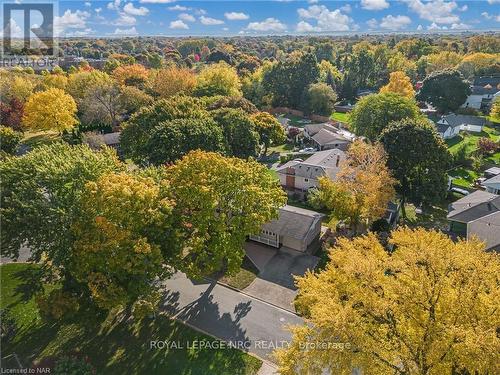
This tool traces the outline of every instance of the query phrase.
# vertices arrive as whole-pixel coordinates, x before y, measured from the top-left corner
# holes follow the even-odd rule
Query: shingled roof
[[[313,230],[319,220],[320,221],[323,215],[317,212],[287,205],[279,209],[279,217],[263,225],[262,229],[284,236],[295,238],[301,240],[307,237],[308,233]]]

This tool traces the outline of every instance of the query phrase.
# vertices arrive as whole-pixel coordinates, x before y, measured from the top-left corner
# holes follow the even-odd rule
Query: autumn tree
[[[149,76],[148,70],[142,65],[138,64],[134,64],[130,65],[125,65],[117,67],[112,73],[113,76],[117,81],[120,85],[134,86],[138,88],[144,88]]]
[[[44,253],[56,266],[68,264],[74,237],[70,231],[71,224],[81,215],[76,204],[87,182],[97,180],[101,175],[123,169],[114,151],[108,148],[96,153],[86,146],[70,146],[61,142],[45,146],[41,146],[22,156],[9,158],[0,164],[0,172],[2,176],[0,183],[2,194],[0,198],[1,238],[1,255],[17,257],[21,246],[29,246],[34,261],[40,261]]]
[[[211,65],[205,68],[199,73],[194,91],[194,94],[198,96],[213,96],[217,95],[230,96],[241,96],[241,83],[235,69],[223,61],[216,64]]]
[[[283,127],[275,117],[267,112],[259,112],[251,116],[251,120],[253,121],[256,130],[260,137],[260,141],[264,146],[264,155],[267,155],[267,150],[270,145],[279,145],[285,142],[286,138],[286,135]]]
[[[354,131],[357,135],[364,136],[374,141],[391,121],[396,121],[408,118],[416,118],[420,116],[420,112],[415,102],[412,100],[394,93],[383,93],[370,95],[363,98],[358,102],[350,115],[350,123]]]
[[[171,230],[171,215],[173,203],[167,198],[167,191],[151,178],[136,176],[125,173],[103,175],[96,180],[87,183],[81,197],[81,210],[76,222],[70,227],[75,239],[70,270],[74,278],[85,286],[94,303],[101,308],[108,310],[117,306],[129,306],[133,304],[150,304],[151,310],[155,307],[152,300],[154,289],[154,280],[158,277],[164,278],[169,274],[163,266],[165,260],[162,254],[170,254],[170,247],[165,235]]]
[[[331,224],[339,220],[347,221],[356,233],[367,228],[373,221],[383,217],[389,202],[394,196],[394,186],[395,182],[386,166],[387,156],[380,144],[370,145],[361,141],[355,141],[350,147],[345,159],[334,181],[327,177],[320,177],[318,192],[314,197],[314,204],[322,206],[331,213]]]
[[[427,120],[417,120],[407,119],[395,122],[384,130],[380,139],[388,156],[388,165],[393,175],[400,183],[395,187],[402,199],[403,215],[405,200],[418,204],[423,203],[435,203],[441,201],[446,195],[448,179],[447,174],[451,161],[451,156],[444,142],[438,134],[432,124]]]
[[[476,240],[453,242],[446,234],[421,228],[417,229],[400,228],[392,232],[390,242],[395,248],[391,254],[381,245],[373,233],[353,240],[340,239],[336,247],[330,250],[330,260],[324,271],[317,273],[310,272],[297,280],[299,291],[296,304],[306,315],[306,325],[292,327],[293,339],[291,345],[277,353],[280,373],[284,375],[329,372],[337,374],[351,374],[353,367],[374,374],[423,374],[434,375],[464,373],[498,373],[497,353],[500,347],[497,332],[500,321],[497,304],[500,293],[497,281],[500,265],[498,254],[484,252],[484,244]]]
[[[388,93],[390,92],[395,93],[407,98],[411,99],[415,97],[415,92],[412,84],[409,77],[405,75],[405,73],[401,71],[398,71],[390,73],[390,79],[388,84],[384,86],[380,89],[380,93]]]
[[[107,83],[112,81],[112,78],[107,74],[98,70],[94,70],[90,71],[81,71],[73,73],[68,76],[68,83],[66,89],[67,92],[74,98],[78,105],[86,97],[89,90],[96,85],[105,82]]]
[[[277,218],[278,209],[286,203],[286,196],[276,180],[270,175],[266,167],[254,161],[247,161],[237,158],[228,158],[215,153],[193,151],[167,169],[167,179],[170,187],[171,197],[176,203],[173,210],[174,226],[177,230],[177,244],[181,247],[178,252],[183,255],[180,261],[180,269],[192,277],[198,277],[222,270],[232,273],[237,271],[245,254],[243,246],[247,236],[259,232],[262,225],[273,218]]]
[[[417,96],[418,100],[430,103],[437,108],[440,112],[444,113],[458,109],[466,100],[471,91],[468,83],[464,81],[460,73],[455,70],[445,70],[443,71],[434,72],[423,81],[423,85]]]
[[[167,98],[179,94],[190,94],[194,89],[196,82],[196,78],[193,72],[189,69],[173,67],[158,70],[152,73],[151,82],[151,88],[155,94],[162,98]]]
[[[9,154],[11,155],[15,153],[23,137],[21,133],[16,131],[9,127],[3,126],[0,125],[0,158],[2,155],[2,153]]]
[[[500,122],[500,98],[495,98],[493,101],[493,103],[491,108],[490,115],[493,119],[494,120]]]
[[[71,130],[78,122],[75,116],[77,109],[76,103],[73,98],[62,90],[57,88],[53,88],[40,92],[31,95],[24,107],[23,122],[23,126],[32,130],[55,130],[62,132],[65,130]]]
[[[22,103],[25,103],[35,90],[36,84],[35,80],[22,76],[11,74],[0,74],[0,98],[2,102],[7,103],[11,102],[12,100],[16,100]]]
[[[440,71],[448,69],[452,69],[456,67],[462,60],[463,56],[455,52],[451,51],[442,51],[435,54],[431,54],[421,58],[426,60],[426,73],[429,74],[436,71]]]

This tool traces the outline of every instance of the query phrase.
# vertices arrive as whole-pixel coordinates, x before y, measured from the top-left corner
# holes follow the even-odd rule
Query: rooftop
[[[317,212],[292,206],[286,205],[279,210],[279,217],[263,225],[262,229],[277,233],[282,236],[286,236],[298,239],[306,238],[308,233],[313,229],[318,221],[320,221],[323,215]]]

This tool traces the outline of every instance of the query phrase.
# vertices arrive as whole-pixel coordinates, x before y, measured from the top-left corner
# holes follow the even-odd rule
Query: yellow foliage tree
[[[225,62],[220,62],[207,67],[198,75],[195,90],[195,94],[199,96],[213,96],[217,95],[232,96],[241,96],[241,83],[237,74],[236,70]]]
[[[135,86],[139,88],[143,88],[148,78],[149,74],[147,69],[143,65],[137,64],[133,64],[131,65],[126,65],[120,66],[115,69],[112,74],[115,79],[122,85]]]
[[[500,122],[500,98],[495,98],[495,100],[494,100],[491,108],[490,115],[495,121]]]
[[[401,71],[398,71],[390,73],[390,79],[388,84],[384,86],[380,89],[380,93],[385,93],[392,92],[403,96],[409,98],[413,98],[415,94],[412,84],[409,77],[405,73]]]
[[[462,60],[463,56],[455,52],[449,51],[443,51],[438,53],[429,55],[422,57],[427,63],[426,69],[426,73],[429,74],[436,71],[439,71],[456,67]]]
[[[72,97],[59,88],[52,88],[44,91],[36,93],[30,96],[24,108],[23,121],[23,126],[32,130],[56,130],[60,132],[72,129],[78,122],[75,116],[77,109],[76,103]]]
[[[68,83],[68,79],[65,75],[61,74],[49,74],[44,76],[43,80],[43,84],[45,88],[53,88],[66,89],[66,87]]]
[[[400,228],[392,233],[390,241],[394,246],[394,252],[387,252],[373,234],[351,240],[341,239],[336,247],[330,250],[330,261],[325,270],[319,273],[310,272],[297,281],[299,292],[296,304],[306,315],[307,324],[292,328],[293,340],[289,347],[277,352],[281,374],[351,374],[354,367],[360,369],[364,373],[378,375],[498,374],[500,370],[498,362],[500,314],[498,307],[500,296],[498,277],[500,273],[499,254],[485,252],[483,243],[474,240],[454,242],[443,233],[422,229]]]
[[[341,219],[349,222],[353,230],[358,231],[363,229],[375,220],[382,217],[387,207],[388,202],[393,198],[395,193],[394,188],[395,181],[391,176],[390,172],[386,165],[387,157],[381,144],[371,145],[356,140],[349,149],[346,160],[342,164],[335,181],[325,177],[319,178],[319,190],[312,203],[316,205],[321,205],[331,212],[331,224]]]
[[[160,98],[166,98],[181,93],[188,94],[192,92],[196,83],[196,78],[193,72],[189,69],[173,67],[163,69],[153,72],[151,79],[151,88]]]

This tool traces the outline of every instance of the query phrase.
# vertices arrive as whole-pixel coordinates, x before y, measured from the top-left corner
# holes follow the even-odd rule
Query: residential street
[[[249,351],[264,359],[272,361],[271,354],[275,347],[285,345],[291,338],[290,333],[284,329],[286,324],[302,324],[304,320],[294,314],[223,286],[205,281],[195,284],[181,273],[176,273],[173,277],[163,283],[166,290],[166,300],[164,304],[164,310],[178,319],[205,332]]]

